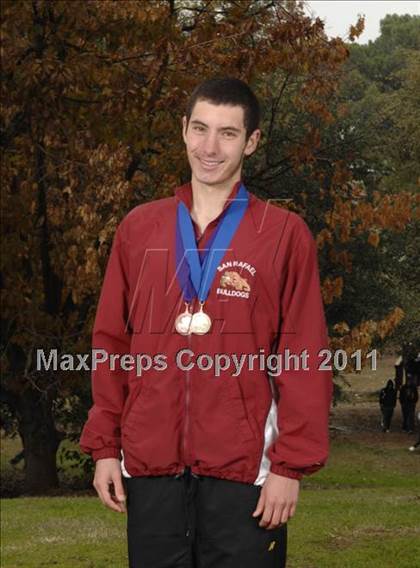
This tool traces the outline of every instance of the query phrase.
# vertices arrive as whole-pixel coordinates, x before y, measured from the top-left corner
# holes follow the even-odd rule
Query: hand
[[[95,474],[93,484],[97,492],[100,499],[104,505],[117,512],[126,513],[126,507],[125,505],[126,497],[122,481],[120,460],[116,458],[103,458],[96,461]],[[114,494],[110,493],[111,485],[113,485]]]
[[[260,497],[258,501],[257,506],[252,516],[256,517],[262,514],[259,526],[269,529],[277,528],[281,524],[286,523],[295,513],[299,492],[299,481],[297,480],[278,475],[270,472],[261,490]]]

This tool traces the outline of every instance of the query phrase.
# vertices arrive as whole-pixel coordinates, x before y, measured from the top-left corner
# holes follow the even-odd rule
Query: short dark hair
[[[194,90],[188,102],[186,112],[187,123],[189,123],[193,109],[196,103],[201,100],[207,101],[216,105],[222,105],[241,106],[244,111],[244,121],[247,139],[259,126],[260,118],[260,107],[258,99],[250,87],[243,81],[236,78],[227,77],[223,78],[214,78],[206,80],[197,86]]]

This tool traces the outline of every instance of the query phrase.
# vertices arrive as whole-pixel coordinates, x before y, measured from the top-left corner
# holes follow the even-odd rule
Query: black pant
[[[415,413],[416,403],[405,403],[401,405],[402,412],[403,418],[403,422],[402,429],[410,432],[414,431],[415,427]]]
[[[287,525],[283,525],[276,529],[268,530],[258,526],[259,518],[252,517],[261,490],[260,486],[204,476],[194,476],[188,468],[182,476],[136,477],[124,479],[127,492],[127,525],[129,568],[284,568],[286,563]]]
[[[394,410],[394,407],[390,407],[382,405],[381,404],[382,418],[382,427],[384,431],[389,430],[390,428],[392,418]]]

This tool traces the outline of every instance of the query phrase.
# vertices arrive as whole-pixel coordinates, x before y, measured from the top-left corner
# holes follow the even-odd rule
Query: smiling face
[[[183,136],[192,173],[192,181],[207,186],[232,187],[234,183],[240,180],[243,160],[245,156],[252,154],[256,148],[260,137],[260,130],[255,130],[246,140],[246,129],[244,121],[244,109],[240,106],[216,105],[204,100],[198,100],[194,107],[188,125],[186,117],[183,117]]]

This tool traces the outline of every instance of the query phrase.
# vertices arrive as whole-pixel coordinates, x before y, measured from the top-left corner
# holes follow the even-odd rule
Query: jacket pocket
[[[145,389],[142,378],[138,382],[131,390],[126,401],[121,419],[121,428],[124,428],[130,418],[133,409],[144,395]]]
[[[227,410],[237,422],[240,439],[245,442],[252,441],[256,441],[257,437],[252,427],[249,419],[248,412],[238,378],[232,377],[226,378],[226,391],[227,395],[225,399],[227,406]]]

